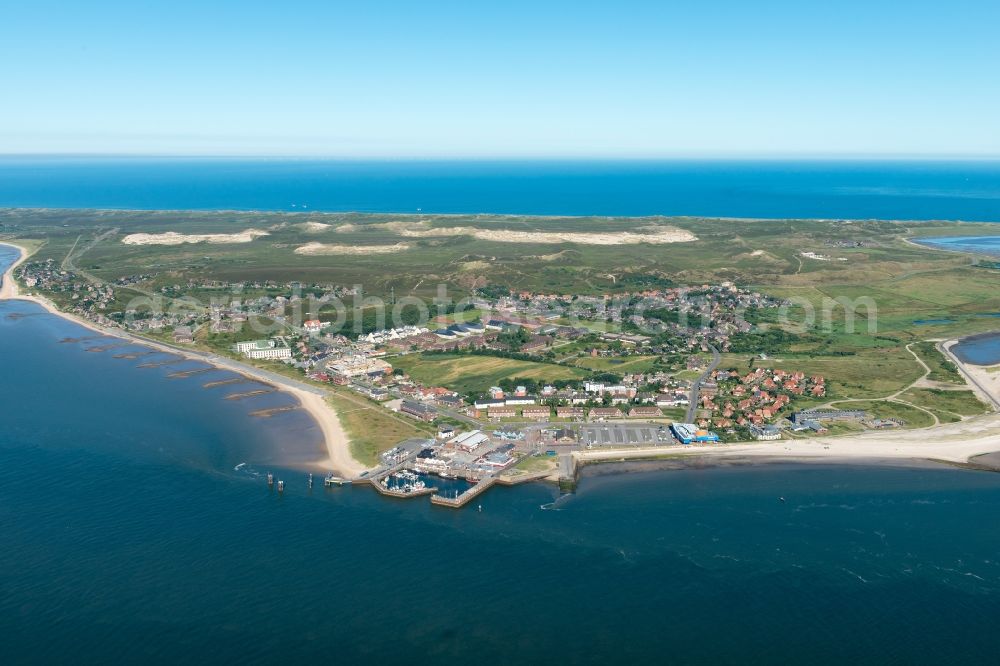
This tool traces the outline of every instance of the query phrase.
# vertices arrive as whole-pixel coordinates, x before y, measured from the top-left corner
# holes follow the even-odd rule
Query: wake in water
[[[540,505],[540,509],[545,510],[560,511],[565,504],[568,503],[573,496],[572,494],[563,494],[557,498],[557,499],[550,503]]]

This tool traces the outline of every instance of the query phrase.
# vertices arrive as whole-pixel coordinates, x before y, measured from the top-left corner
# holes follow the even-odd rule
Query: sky
[[[502,2],[241,0],[209,2],[0,0],[0,153],[242,155],[348,157],[499,157],[616,158],[844,156],[1000,157],[1000,2],[756,1],[620,2],[506,0]]]

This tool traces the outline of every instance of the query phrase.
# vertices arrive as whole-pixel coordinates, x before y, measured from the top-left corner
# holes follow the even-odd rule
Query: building
[[[551,415],[551,409],[547,406],[529,406],[523,408],[522,415],[524,418],[528,418],[536,420],[547,420]]]
[[[357,392],[375,401],[381,402],[390,399],[390,394],[386,389],[379,387],[372,387],[354,384],[350,387]]]
[[[339,375],[350,378],[366,375],[383,375],[392,372],[392,366],[385,361],[360,354],[352,354],[327,364],[328,369]]]
[[[658,407],[652,406],[638,406],[632,408],[629,413],[629,418],[657,418],[662,417],[662,412]]]
[[[780,440],[782,437],[781,431],[776,426],[768,425],[761,427],[753,425],[749,429],[753,437],[758,441],[769,441]]]
[[[445,440],[452,438],[455,434],[455,429],[453,426],[446,424],[442,424],[438,429],[438,438]]]
[[[175,343],[191,344],[194,342],[192,330],[189,326],[179,326],[174,328],[173,337]]]
[[[475,430],[456,436],[452,441],[455,447],[470,453],[489,441],[489,437],[480,430]]]
[[[323,327],[323,323],[317,319],[313,319],[307,320],[303,323],[303,330],[308,333],[312,334],[319,333]]]
[[[424,421],[433,421],[437,416],[437,410],[432,406],[409,400],[403,400],[400,407],[400,412]]]
[[[516,416],[516,411],[514,407],[504,406],[490,406],[487,411],[488,418],[507,418]]]
[[[590,410],[589,416],[591,420],[613,418],[622,418],[623,414],[619,408],[595,408]]]
[[[418,453],[413,467],[418,471],[422,472],[440,474],[448,471],[449,465],[449,461],[438,457],[433,449],[425,448]]]
[[[558,418],[567,418],[582,419],[584,416],[584,410],[579,407],[556,407],[556,414]]]
[[[795,423],[803,423],[810,420],[814,421],[827,420],[837,421],[838,420],[862,420],[867,418],[867,413],[862,410],[843,410],[829,409],[823,410],[815,409],[797,412],[791,416],[791,420]]]
[[[677,439],[684,444],[715,442],[719,441],[718,435],[710,431],[698,428],[695,424],[683,423],[675,423],[670,426],[672,432]]]
[[[655,404],[659,407],[672,407],[687,406],[690,400],[686,397],[667,394],[658,394],[655,398]]]
[[[551,432],[551,437],[554,443],[567,444],[571,444],[577,442],[577,433],[573,430],[569,428],[559,428]]]
[[[267,340],[245,341],[236,343],[233,348],[237,352],[251,359],[266,359],[270,360],[279,359],[287,359],[292,357],[291,349],[282,337]]]
[[[488,399],[477,399],[474,403],[474,407],[478,410],[485,409],[489,410],[497,407],[501,407],[505,406],[505,401],[501,398],[492,398]]]

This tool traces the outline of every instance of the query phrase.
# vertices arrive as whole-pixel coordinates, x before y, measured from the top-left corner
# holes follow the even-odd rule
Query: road
[[[698,406],[698,399],[701,385],[708,376],[717,368],[721,361],[721,356],[718,350],[713,345],[708,345],[713,355],[713,358],[706,370],[693,382],[689,398],[690,403],[685,417],[686,423],[693,423]]]

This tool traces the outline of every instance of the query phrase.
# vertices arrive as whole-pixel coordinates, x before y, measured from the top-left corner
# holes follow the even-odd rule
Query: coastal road
[[[698,399],[701,385],[708,376],[717,368],[721,361],[721,356],[718,350],[713,345],[708,345],[713,355],[713,358],[709,365],[699,378],[693,382],[689,398],[689,406],[685,418],[687,423],[693,423],[698,406]]]

